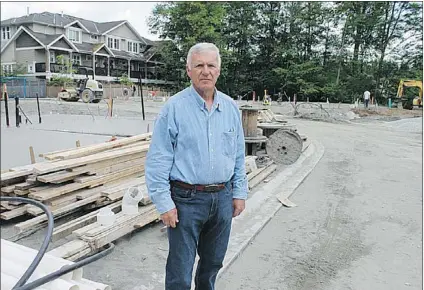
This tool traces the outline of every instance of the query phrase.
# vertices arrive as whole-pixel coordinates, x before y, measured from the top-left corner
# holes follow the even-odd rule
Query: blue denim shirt
[[[155,205],[160,214],[167,212],[176,206],[170,196],[170,180],[176,180],[191,184],[213,184],[231,181],[233,186],[233,198],[246,199],[248,192],[248,186],[245,168],[245,144],[240,112],[236,103],[228,96],[216,90],[213,106],[209,112],[206,103],[192,86],[191,86],[171,97],[164,105],[155,122],[151,143],[147,154],[145,166],[145,178],[150,198]]]

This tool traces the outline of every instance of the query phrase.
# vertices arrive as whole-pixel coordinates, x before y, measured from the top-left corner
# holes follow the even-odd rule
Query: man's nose
[[[201,69],[202,74],[207,75],[210,73],[210,70],[208,66],[207,65],[203,65],[205,66],[202,66],[202,71]]]

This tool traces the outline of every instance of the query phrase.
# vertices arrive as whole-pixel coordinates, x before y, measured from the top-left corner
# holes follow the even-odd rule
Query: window
[[[9,74],[13,73],[13,64],[4,64],[6,65],[2,65],[2,69],[4,73],[5,74]]]
[[[68,28],[68,39],[73,42],[81,43],[81,42],[82,36],[81,38],[82,31],[80,29],[72,28]]]
[[[108,40],[108,48],[116,50],[119,50],[120,48],[120,40],[118,38],[110,37],[109,35]]]
[[[9,26],[5,26],[7,27],[2,27],[2,36],[1,34],[2,40],[9,40],[11,37],[11,31]]]
[[[77,54],[72,54],[72,63],[77,65],[81,65],[81,55]]]
[[[93,40],[98,40],[98,36],[96,35],[90,35],[90,39]]]
[[[120,48],[119,43],[119,39],[114,39],[114,44],[113,48],[117,50],[119,50],[119,46]]]
[[[56,56],[54,51],[50,51],[50,63],[56,63]]]
[[[136,53],[138,52],[138,46],[137,44],[139,43],[133,42],[128,41],[128,50],[126,51]]]

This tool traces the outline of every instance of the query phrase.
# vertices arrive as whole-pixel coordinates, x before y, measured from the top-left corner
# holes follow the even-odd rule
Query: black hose
[[[10,197],[0,196],[0,201],[16,201],[31,204],[36,206],[42,209],[46,214],[48,218],[48,226],[46,235],[42,244],[36,256],[26,271],[13,288],[23,286],[31,276],[40,262],[46,251],[48,247],[53,233],[54,223],[53,215],[50,211],[45,205],[38,201],[26,198],[18,197]]]
[[[34,289],[55,279],[74,270],[82,267],[103,257],[111,253],[114,248],[114,243],[109,243],[107,249],[88,257],[81,260],[73,264],[67,265],[56,271],[38,279],[23,286],[17,288],[13,288],[13,290],[27,290]]]
[[[42,209],[48,217],[48,224],[47,233],[40,249],[30,266],[12,289],[15,290],[29,290],[38,287],[74,270],[84,266],[101,258],[111,253],[114,248],[114,243],[109,243],[107,249],[69,265],[67,265],[56,271],[38,279],[27,284],[25,284],[37,267],[48,248],[53,233],[54,223],[53,215],[50,210],[42,203],[31,199],[19,197],[10,197],[0,196],[0,201],[17,201],[34,205]]]

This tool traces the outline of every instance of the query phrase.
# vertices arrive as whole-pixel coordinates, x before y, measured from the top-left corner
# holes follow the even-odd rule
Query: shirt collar
[[[207,110],[205,101],[198,93],[193,86],[193,85],[190,86],[190,90],[191,94],[195,97],[196,102],[199,106],[202,110],[203,109]],[[218,92],[216,88],[215,87],[214,93],[214,97],[213,108],[215,107],[218,111],[222,111],[222,109],[223,103],[219,93]]]

